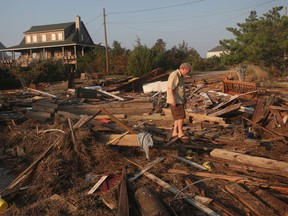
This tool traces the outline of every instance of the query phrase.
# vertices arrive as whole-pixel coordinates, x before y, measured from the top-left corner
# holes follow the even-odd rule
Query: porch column
[[[62,48],[62,58],[64,58],[65,54],[65,50],[63,46]]]
[[[75,45],[74,47],[74,54],[75,60],[77,57],[77,50]]]
[[[84,56],[84,47],[82,47],[81,51],[81,55]]]
[[[45,48],[43,48],[43,53],[42,60],[46,60],[47,58],[46,57]]]

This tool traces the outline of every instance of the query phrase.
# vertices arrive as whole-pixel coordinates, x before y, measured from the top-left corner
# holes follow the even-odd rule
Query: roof
[[[222,52],[227,51],[227,49],[220,45],[218,46],[217,46],[207,52]]]
[[[45,32],[49,31],[62,30],[63,30],[69,27],[71,27],[76,24],[74,22],[70,22],[68,23],[63,23],[55,24],[43,25],[33,26],[28,30],[23,33],[27,33],[42,32],[46,31]]]
[[[5,47],[0,41],[0,49],[6,48]]]

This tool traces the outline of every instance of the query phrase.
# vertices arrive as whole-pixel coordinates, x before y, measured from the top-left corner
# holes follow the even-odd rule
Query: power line
[[[214,26],[219,25],[226,22],[240,17],[245,15],[250,12],[245,12],[240,14],[215,23],[204,26],[197,28],[192,29],[180,30],[161,31],[157,30],[145,29],[131,26],[118,22],[107,22],[107,24],[114,24],[122,26],[128,29],[129,29],[146,32],[161,33],[176,33],[191,32],[206,29]],[[260,7],[264,5],[268,4],[276,0],[271,0],[254,6],[253,7]],[[231,12],[233,12],[247,9],[252,7],[245,7],[246,8],[232,10]],[[198,16],[194,17],[191,18],[197,18]],[[201,17],[205,17],[203,14]],[[214,14],[217,15],[219,14]],[[209,16],[211,15],[206,15]]]
[[[167,6],[152,8],[139,10],[129,11],[116,12],[112,12],[108,13],[108,15],[115,14],[127,14],[136,13],[143,12],[152,11],[165,9],[170,8],[179,7],[188,5],[193,4],[204,1],[205,0],[198,0],[190,2],[179,4],[178,4]]]

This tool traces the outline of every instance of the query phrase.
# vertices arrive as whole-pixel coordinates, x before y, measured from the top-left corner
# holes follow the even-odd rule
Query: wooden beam
[[[133,147],[133,146],[137,147],[141,147],[140,146],[138,139],[138,134],[124,134],[126,135],[119,138],[119,134],[105,134],[103,135],[107,141],[107,144],[111,145],[120,146],[128,146]]]
[[[241,103],[236,103],[238,104],[231,105],[223,109],[210,114],[207,116],[216,117],[229,113],[234,111],[239,110],[240,106],[241,108]]]
[[[211,156],[239,162],[244,164],[257,166],[260,167],[264,168],[277,170],[281,172],[288,172],[288,163],[283,161],[279,161],[266,158],[248,155],[242,154],[243,153],[232,152],[227,150],[221,149],[215,149],[210,152]]]
[[[181,194],[181,195],[187,202],[191,204],[195,207],[204,212],[208,215],[211,216],[220,216],[216,212],[207,207],[198,201],[196,200],[196,196],[192,197],[189,196],[181,191],[175,187],[162,180],[154,175],[146,171],[144,171],[143,174],[144,175],[148,178],[152,180],[165,189],[172,193],[176,195]],[[133,162],[135,165],[141,168],[142,167]],[[200,197],[202,196],[197,196]]]
[[[125,130],[130,132],[131,134],[135,134],[135,132],[129,127],[122,122],[118,119],[115,117],[103,107],[101,109],[102,113],[103,111],[106,115],[110,116],[111,120],[112,120],[121,127],[125,129]]]
[[[119,192],[118,207],[117,214],[115,215],[120,216],[129,216],[129,204],[128,195],[127,184],[127,180],[126,167],[123,167],[122,171],[122,175],[121,180]]]
[[[213,122],[217,122],[221,124],[226,124],[225,120],[224,119],[220,117],[216,117],[204,115],[203,114],[191,113],[187,112],[185,116],[192,117],[194,123],[199,122],[206,121]]]
[[[258,199],[251,194],[239,185],[234,183],[225,186],[226,190],[234,196],[235,196],[238,201],[239,201],[251,210],[254,214],[258,216],[269,215],[275,215],[275,213],[268,207]]]

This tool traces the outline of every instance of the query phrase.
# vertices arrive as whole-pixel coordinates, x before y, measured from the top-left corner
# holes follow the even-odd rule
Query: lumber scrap
[[[225,120],[224,119],[220,117],[216,117],[202,114],[196,113],[187,112],[186,115],[189,119],[190,116],[193,120],[193,123],[205,121],[212,122],[217,122],[221,124],[226,124]]]
[[[125,136],[122,136],[118,134],[103,134],[104,138],[108,141],[106,143],[110,145],[121,146],[140,147],[140,144],[138,140],[138,134],[125,134]]]
[[[134,196],[138,204],[140,209],[141,215],[150,216],[154,216],[159,215],[164,216],[168,216],[170,215],[168,211],[163,204],[157,195],[155,191],[152,190],[148,187],[144,186],[137,189]]]
[[[222,149],[215,149],[210,152],[210,156],[226,159],[233,161],[235,161],[248,165],[252,165],[264,168],[273,169],[282,172],[288,172],[288,163],[283,161],[279,161],[271,159],[260,157],[247,155],[245,154],[234,152]]]
[[[238,200],[252,211],[255,215],[259,216],[268,215],[272,215],[270,216],[276,215],[273,211],[272,209],[271,209],[254,196],[239,185],[235,183],[224,186],[226,187],[224,188]]]
[[[225,102],[223,102],[216,106],[211,109],[216,110],[222,107],[227,105],[238,98],[240,96],[236,95],[232,95],[234,96],[231,96],[229,100]]]
[[[37,112],[30,110],[32,111],[29,111],[25,112],[25,115],[32,119],[39,121],[44,123],[45,122],[50,118],[51,118],[51,113],[47,112]]]
[[[119,192],[118,207],[116,216],[129,216],[129,202],[128,197],[127,184],[127,180],[126,167],[123,167],[122,172],[120,187]]]
[[[55,113],[57,111],[58,105],[56,104],[48,103],[40,102],[36,102],[38,103],[33,103],[32,105],[32,109],[33,111],[42,112]]]
[[[277,198],[273,196],[269,193],[268,192],[261,189],[259,189],[255,191],[255,194],[262,200],[274,209],[274,211],[278,213],[280,215],[284,215],[288,213],[288,204]]]
[[[272,136],[277,138],[278,137],[282,137],[280,136],[284,137],[281,135],[277,134],[277,132],[274,132],[264,127],[259,124],[252,121],[244,117],[242,118],[244,119],[254,126],[255,127],[257,127],[272,135]],[[284,135],[284,136],[288,138],[288,135]],[[285,142],[285,139],[282,141]]]
[[[144,167],[141,167],[141,171],[137,173],[132,177],[131,176],[128,180],[128,182],[131,182],[135,180],[139,177],[145,172],[149,170],[149,169],[153,167],[158,163],[164,160],[166,158],[162,157],[160,157],[158,158],[153,161],[149,163]],[[131,162],[129,163],[135,163],[131,161],[127,159],[127,161]],[[140,166],[138,165],[136,164],[136,166]]]
[[[42,95],[48,96],[54,98],[58,97],[56,96],[51,94],[41,91],[26,87],[27,90],[38,93]]]
[[[198,201],[196,200],[196,196],[192,197],[189,196],[181,191],[175,187],[171,185],[154,175],[146,171],[144,171],[143,174],[144,175],[148,178],[152,180],[165,189],[172,193],[176,195],[181,194],[182,197],[189,203],[200,210],[204,212],[208,215],[213,216],[220,216],[216,212],[209,208],[204,205]],[[142,167],[133,162],[133,164],[134,164],[141,168]],[[201,196],[197,196],[200,198],[201,200]]]
[[[129,127],[122,122],[114,116],[108,111],[103,107],[101,107],[101,111],[105,113],[106,115],[110,116],[111,120],[112,120],[121,127],[127,131],[128,131],[132,134],[135,134],[135,132]]]
[[[208,116],[215,117],[221,116],[225,114],[227,114],[234,111],[239,110],[240,106],[241,108],[241,103],[236,103],[238,104],[234,104],[227,107],[221,110],[217,111],[213,113],[208,114]]]
[[[88,191],[87,195],[90,195],[94,193],[101,184],[105,181],[108,176],[109,175],[103,175],[92,188]]]
[[[122,101],[126,100],[118,96],[112,94],[103,90],[99,89],[95,90],[101,93],[109,96],[119,100]]]
[[[196,168],[207,171],[207,168],[203,167],[203,166],[192,161],[182,157],[178,156],[177,155],[177,159],[178,159],[190,165],[195,167]]]
[[[274,185],[270,184],[267,180],[249,176],[241,175],[236,175],[238,176],[233,175],[229,175],[219,174],[209,172],[193,172],[192,174],[196,176],[201,177],[212,178],[225,180],[231,182],[241,183],[250,185],[257,186],[263,188],[267,188],[272,189],[279,192],[287,195],[288,193],[288,188],[286,184],[278,186],[279,185]]]

